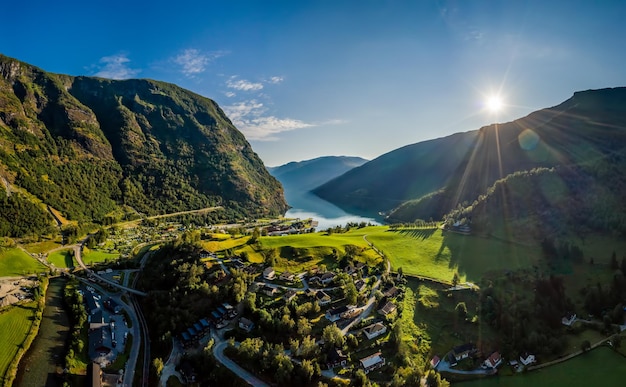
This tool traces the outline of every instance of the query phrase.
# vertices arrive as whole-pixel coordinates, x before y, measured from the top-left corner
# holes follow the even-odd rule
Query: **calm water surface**
[[[380,224],[380,219],[365,217],[348,213],[334,205],[308,192],[302,192],[289,190],[285,189],[285,197],[288,203],[292,208],[287,212],[285,216],[291,218],[302,218],[300,219],[312,218],[320,223],[317,228],[318,232],[339,225],[344,225],[349,222],[369,222],[373,224]]]
[[[44,310],[39,332],[26,355],[21,360],[14,386],[26,387],[37,386],[55,387],[62,385],[56,374],[62,370],[62,364],[65,352],[65,344],[69,329],[68,315],[63,307],[63,288],[66,280],[58,277],[50,280],[46,294],[46,305]]]

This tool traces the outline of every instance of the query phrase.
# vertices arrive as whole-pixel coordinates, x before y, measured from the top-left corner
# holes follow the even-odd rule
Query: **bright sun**
[[[486,108],[491,112],[495,113],[501,110],[503,106],[503,104],[502,99],[498,96],[492,96],[487,99],[486,104]]]

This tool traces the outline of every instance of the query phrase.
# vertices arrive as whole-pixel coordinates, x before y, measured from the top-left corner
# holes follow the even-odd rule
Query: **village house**
[[[576,320],[577,316],[575,313],[570,313],[562,318],[562,324],[567,326],[571,326],[574,321]]]
[[[372,324],[364,328],[363,327],[363,332],[367,338],[368,339],[373,339],[383,334],[387,331],[387,327],[382,323],[381,322],[377,322],[377,323]]]
[[[356,288],[357,292],[361,293],[362,292],[366,289],[366,284],[364,280],[359,280],[354,283]]]
[[[328,370],[339,366],[344,366],[347,364],[348,356],[344,355],[341,350],[333,347],[327,355],[327,363],[326,363]]]
[[[335,277],[335,274],[332,272],[326,272],[328,273],[324,273],[320,278],[320,282],[325,285],[330,284],[328,283],[332,282]]]
[[[354,310],[355,307],[351,305],[345,305],[339,307],[328,310],[325,316],[329,321],[334,322],[342,318],[349,318],[347,317],[343,317],[351,314],[349,313]]]
[[[519,359],[521,363],[525,366],[527,366],[531,364],[536,362],[536,360],[535,356],[531,354],[526,353],[522,355],[521,355]]]
[[[384,296],[388,298],[392,298],[396,296],[398,294],[399,290],[396,286],[392,286],[384,291],[383,294]]]
[[[436,368],[439,364],[441,360],[436,354],[432,359],[431,358],[430,364],[433,369],[437,369]]]
[[[273,297],[278,291],[276,288],[265,285],[261,288],[261,292],[268,296]]]
[[[263,272],[263,278],[267,280],[271,280],[275,279],[275,274],[276,276],[274,269],[271,267],[267,267]]]
[[[457,361],[459,361],[468,357],[476,353],[478,351],[477,350],[476,346],[472,343],[465,343],[467,344],[460,345],[453,348],[452,354],[456,360]]]
[[[360,363],[366,374],[373,370],[381,367],[385,365],[385,358],[383,357],[381,352],[377,352],[367,357],[360,359]]]
[[[216,254],[212,252],[208,251],[204,249],[200,251],[200,258],[217,258]]]
[[[332,300],[330,296],[326,293],[325,292],[320,290],[315,295],[315,297],[319,306],[324,306],[330,304]]]
[[[378,314],[379,313],[384,316],[386,316],[394,312],[396,309],[397,308],[395,304],[389,301],[385,303],[383,307],[378,310]]]
[[[484,361],[483,366],[485,368],[496,368],[501,364],[502,360],[502,358],[499,352],[494,352]]]
[[[288,271],[284,271],[286,272],[281,273],[279,277],[280,280],[288,282],[293,282],[295,278],[295,275],[292,273]]]
[[[246,318],[242,317],[241,317],[238,323],[239,328],[249,333],[250,332],[251,332],[254,327],[254,323]]]
[[[283,298],[287,303],[293,300],[296,296],[296,291],[292,290],[288,290],[283,296]]]

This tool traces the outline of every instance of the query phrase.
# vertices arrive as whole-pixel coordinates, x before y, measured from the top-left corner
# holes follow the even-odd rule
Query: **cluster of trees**
[[[574,309],[570,300],[566,297],[562,278],[553,276],[546,278],[532,278],[529,272],[521,272],[498,280],[493,284],[487,284],[481,287],[480,294],[479,314],[481,321],[488,324],[496,330],[503,339],[501,352],[515,355],[522,351],[532,351],[533,353],[558,355],[564,348],[567,340],[562,336],[561,323],[561,318]]]
[[[354,228],[362,228],[374,225],[370,222],[366,222],[362,221],[364,222],[349,222],[344,225],[345,226],[338,225],[334,227],[331,227],[325,230],[328,234],[337,233],[345,233],[349,231]]]
[[[612,331],[612,324],[623,324],[624,320],[624,300],[626,297],[626,257],[622,258],[621,263],[618,263],[617,256],[613,251],[610,263],[609,268],[613,274],[612,279],[609,284],[603,285],[599,282],[594,285],[587,285],[581,288],[580,292],[585,298],[584,305],[587,312],[598,317],[602,316],[605,326],[605,331]]]
[[[304,359],[298,364],[292,362],[289,356],[285,354],[285,349],[282,344],[274,344],[263,341],[261,338],[256,337],[243,340],[237,349],[230,349],[235,355],[247,368],[251,369],[267,378],[272,379],[281,385],[309,385],[317,381],[321,375],[321,370],[318,363],[312,360]]]
[[[8,197],[4,188],[0,187],[0,236],[22,237],[29,236],[38,236],[48,234],[53,231],[52,223],[52,219],[46,211],[39,205],[35,204],[24,196],[18,193],[12,193]]]
[[[69,313],[71,325],[69,343],[69,347],[65,359],[66,367],[72,367],[76,362],[86,348],[81,336],[81,332],[88,328],[86,326],[88,316],[84,305],[83,298],[78,288],[79,284],[78,280],[74,279],[67,282],[64,289],[64,301]]]

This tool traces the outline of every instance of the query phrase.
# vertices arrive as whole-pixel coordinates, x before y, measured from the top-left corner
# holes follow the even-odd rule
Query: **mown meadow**
[[[46,267],[23,251],[17,248],[6,249],[0,250],[0,277],[7,276],[21,276],[45,271]]]
[[[25,339],[31,329],[31,325],[36,313],[36,302],[32,302],[21,305],[12,306],[0,311],[0,375],[4,381],[7,370],[13,361],[18,352],[22,348]]]

